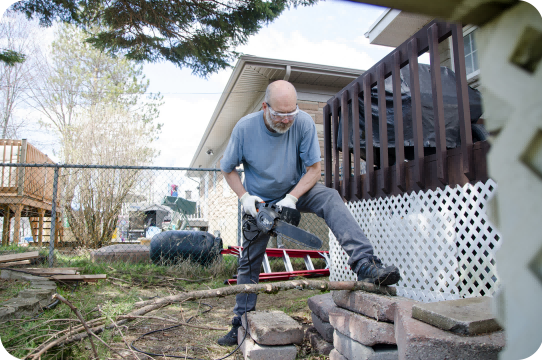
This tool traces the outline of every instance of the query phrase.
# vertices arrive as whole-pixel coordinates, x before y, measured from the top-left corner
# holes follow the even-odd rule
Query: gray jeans
[[[373,247],[351,214],[336,190],[328,188],[318,182],[316,185],[299,199],[296,206],[299,211],[313,213],[324,219],[326,223],[350,258],[348,263],[355,273],[363,262],[362,260],[373,255]],[[237,284],[253,284],[258,283],[260,270],[269,238],[268,234],[263,234],[249,242],[244,239],[242,245],[244,250],[240,259],[237,277]],[[233,310],[236,316],[240,316],[246,312],[255,310],[257,299],[257,294],[237,294],[236,299],[236,304]]]

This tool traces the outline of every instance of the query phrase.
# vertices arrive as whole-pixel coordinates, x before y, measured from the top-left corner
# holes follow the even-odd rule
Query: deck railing
[[[53,176],[53,168],[48,168],[30,167],[26,168],[20,167],[2,167],[0,182],[0,195],[8,196],[27,196],[40,201],[51,203],[53,188],[52,184]],[[25,140],[20,140],[0,139],[0,150],[2,153],[2,163],[26,163],[31,164],[54,163],[51,159]]]
[[[462,25],[432,21],[329,100],[324,109],[324,139],[325,185],[336,189],[348,201],[390,196],[408,192],[440,188],[487,180],[486,155],[490,145],[484,140],[473,145],[463,42]],[[405,161],[404,147],[396,146],[395,165],[390,166],[388,159],[388,149],[385,90],[384,85],[385,79],[391,76],[393,87],[393,99],[395,134],[395,144],[403,144],[404,137],[403,128],[400,69],[409,65],[412,109],[414,160]],[[440,71],[440,56],[437,48],[439,43],[447,40],[451,35],[452,41],[457,94],[461,146],[447,150],[446,143],[442,87]],[[429,51],[433,102],[436,151],[434,155],[424,156],[422,121],[422,111],[417,57]],[[353,126],[353,154],[348,150],[349,136],[349,102],[356,105],[359,96],[363,97],[365,113],[365,145],[366,173],[362,174],[360,160],[360,141],[359,126]],[[371,88],[377,86],[378,96],[380,147],[380,168],[375,170],[375,160],[371,106]],[[342,115],[342,160],[338,145],[339,111]],[[352,106],[352,119],[359,119],[359,106]]]

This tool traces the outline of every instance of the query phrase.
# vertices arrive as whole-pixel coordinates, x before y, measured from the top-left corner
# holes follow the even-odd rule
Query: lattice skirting
[[[499,284],[494,257],[501,244],[501,236],[495,227],[489,223],[486,213],[487,203],[497,189],[497,184],[490,179],[485,183],[479,182],[474,185],[468,184],[462,187],[440,189],[386,198],[347,203],[348,208],[374,246],[375,254],[386,264],[393,264],[399,267],[402,279],[397,285],[398,295],[425,302],[438,301],[477,296],[492,296]],[[342,249],[334,236],[330,232],[330,252],[332,264],[330,270],[330,280],[335,281],[357,279],[347,264],[348,256]]]

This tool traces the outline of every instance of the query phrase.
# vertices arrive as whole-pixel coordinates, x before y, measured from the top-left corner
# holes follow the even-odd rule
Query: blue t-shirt
[[[310,166],[321,160],[321,154],[315,125],[310,115],[301,111],[288,131],[283,134],[270,132],[264,125],[263,110],[241,118],[234,128],[221,162],[221,170],[228,173],[235,169],[238,165],[243,164],[245,174],[244,187],[252,195],[258,196],[266,202],[275,202],[282,199],[286,194],[294,188],[306,171],[306,166]]]

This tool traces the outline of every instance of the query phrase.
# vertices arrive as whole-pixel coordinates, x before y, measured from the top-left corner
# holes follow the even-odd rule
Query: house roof
[[[369,39],[371,44],[395,47],[400,45],[433,19],[435,17],[411,13],[395,9],[387,9],[382,14],[370,27],[365,36]]]
[[[264,97],[267,86],[270,82],[281,79],[287,80],[295,85],[298,95],[298,100],[305,100],[325,102],[336,93],[362,74],[363,70],[265,58],[244,55],[240,57],[214,111],[191,162],[190,167],[213,168],[224,151],[234,126],[240,118],[252,112],[259,110]]]

